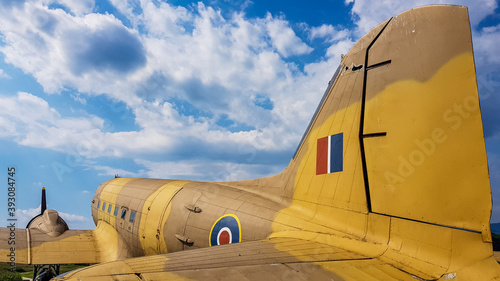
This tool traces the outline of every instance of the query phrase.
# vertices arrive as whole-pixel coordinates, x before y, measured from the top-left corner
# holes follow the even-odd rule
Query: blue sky
[[[497,1],[379,1],[357,0],[335,1],[320,0],[308,1],[215,0],[211,1],[93,0],[0,0],[0,159],[2,167],[17,167],[18,218],[22,227],[38,210],[42,185],[47,188],[49,208],[57,209],[72,228],[94,228],[90,213],[90,202],[97,186],[117,174],[125,176],[203,180],[235,180],[262,177],[280,172],[288,163],[340,59],[360,36],[382,21],[410,8],[433,3],[466,4],[469,8],[494,204],[492,222],[500,222],[500,116],[497,110],[500,106],[500,55],[497,51],[500,41],[500,15]],[[0,221],[5,223],[5,212],[1,212]],[[5,202],[0,202],[0,208],[6,209]]]

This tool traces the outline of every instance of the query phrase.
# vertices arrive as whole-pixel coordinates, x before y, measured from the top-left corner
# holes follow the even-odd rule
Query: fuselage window
[[[108,209],[108,213],[110,213],[112,209],[112,204],[109,204]]]
[[[99,199],[97,209],[99,209],[101,204],[101,201]]]
[[[116,206],[115,205],[114,216],[117,216],[119,208],[120,207]]]
[[[122,209],[121,218],[121,219],[125,219],[126,214],[127,210],[126,209]]]
[[[135,211],[131,211],[129,222],[133,223],[135,218],[136,212]]]
[[[102,207],[102,211],[105,211],[106,203],[107,202],[103,202]]]

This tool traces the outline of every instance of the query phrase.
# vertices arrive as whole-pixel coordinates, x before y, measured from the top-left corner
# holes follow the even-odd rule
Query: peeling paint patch
[[[455,278],[456,277],[456,273],[447,273],[449,274],[445,274],[444,276],[446,280],[450,280]]]

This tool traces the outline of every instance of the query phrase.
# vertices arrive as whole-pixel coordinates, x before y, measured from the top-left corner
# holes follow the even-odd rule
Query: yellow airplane
[[[28,229],[15,229],[15,251],[7,244],[9,229],[2,229],[0,256],[7,262],[14,251],[16,263],[38,264],[97,263],[55,278],[61,280],[376,280],[499,280],[500,267],[493,256],[490,223],[492,202],[467,7],[438,5],[412,9],[385,21],[363,36],[342,59],[288,167],[278,175],[260,179],[234,182],[207,182],[130,178],[115,178],[100,185],[92,202],[92,214],[97,227],[89,231],[69,230],[54,210],[47,210],[31,222]]]

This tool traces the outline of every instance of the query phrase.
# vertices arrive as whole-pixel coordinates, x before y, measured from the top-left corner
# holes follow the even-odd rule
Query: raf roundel
[[[241,242],[241,227],[240,222],[237,216],[232,214],[228,214],[219,218],[214,224],[210,232],[209,243],[210,246],[214,246],[235,243]]]

